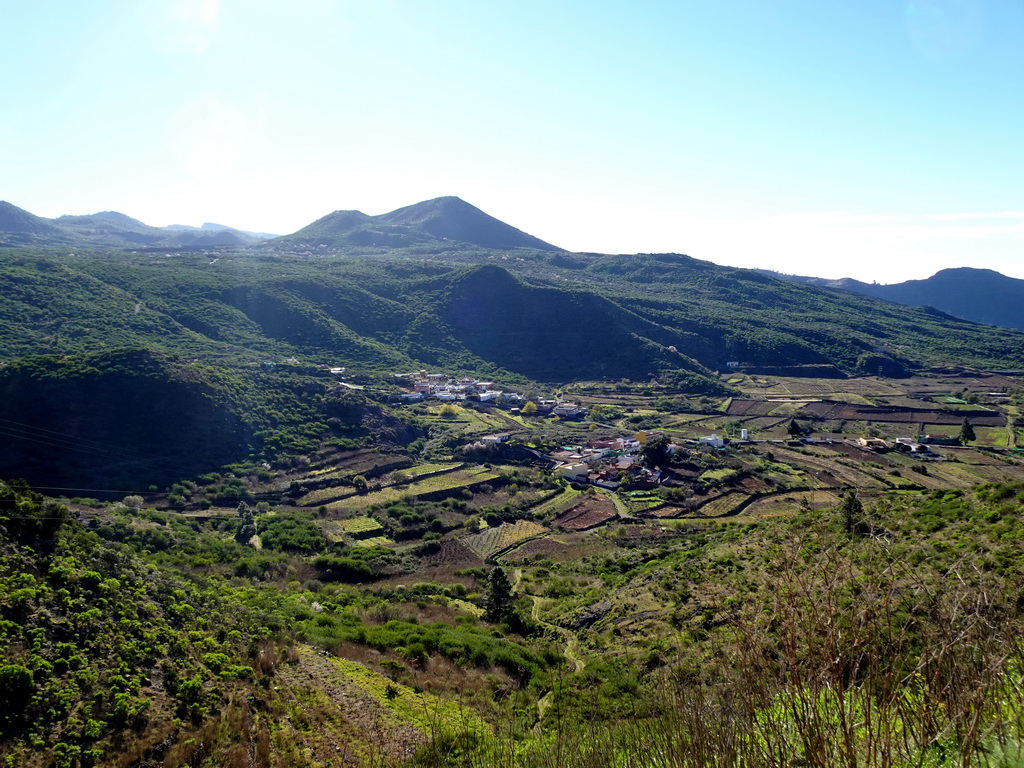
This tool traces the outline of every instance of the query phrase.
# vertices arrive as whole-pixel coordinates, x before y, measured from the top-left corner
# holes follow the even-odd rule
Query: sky
[[[1024,0],[697,0],[649,1],[327,0],[0,0],[0,198],[43,217],[117,210],[152,225],[218,223],[253,231],[287,234],[334,210],[357,209],[374,215],[429,198],[452,194],[537,237],[570,250],[610,253],[675,252],[728,265],[887,283],[926,277],[945,267],[972,266],[1024,277]]]

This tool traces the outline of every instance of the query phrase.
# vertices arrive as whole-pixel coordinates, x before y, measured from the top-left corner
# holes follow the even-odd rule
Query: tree
[[[26,710],[30,705],[35,688],[33,673],[30,669],[16,664],[0,665],[0,696],[6,704],[0,712],[0,736],[9,735],[18,727],[24,725],[26,718]]]
[[[484,620],[494,623],[498,623],[509,620],[514,615],[514,604],[511,586],[503,569],[496,566],[490,573],[488,580],[488,588],[485,600]]]
[[[455,419],[458,415],[458,410],[453,404],[443,404],[439,411],[439,417],[448,420]]]
[[[853,491],[848,491],[844,496],[840,505],[839,510],[843,517],[844,527],[847,533],[853,533],[856,526],[861,520],[860,519],[863,514],[863,507],[862,503]]]
[[[790,421],[787,427],[787,434],[793,437],[799,437],[805,434],[805,430],[794,417]]]
[[[959,439],[961,443],[966,444],[976,440],[976,436],[974,428],[969,419],[965,417],[962,423]]]
[[[251,509],[245,502],[240,502],[237,508],[237,514],[239,518],[239,525],[235,537],[236,541],[242,544],[247,544],[257,533],[255,518]]]
[[[671,458],[670,443],[669,438],[665,435],[659,434],[648,437],[641,449],[641,456],[646,466],[651,467],[663,467],[667,466]]]
[[[522,415],[527,416],[532,416],[536,414],[538,410],[536,404],[531,401],[527,401],[521,410]]]

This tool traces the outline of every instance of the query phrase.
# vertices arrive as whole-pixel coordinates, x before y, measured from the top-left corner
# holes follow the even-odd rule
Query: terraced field
[[[767,376],[746,377],[732,385],[744,392],[770,396],[794,396],[837,397],[843,392],[869,399],[873,396],[891,396],[903,394],[906,390],[900,383],[871,377],[848,379],[810,379]]]
[[[827,491],[809,491],[805,492],[794,492],[758,499],[745,508],[742,516],[753,518],[764,516],[774,516],[794,514],[806,505],[816,509],[824,509],[838,506],[840,499],[838,495]]]
[[[462,543],[484,559],[525,539],[545,533],[547,529],[543,526],[532,521],[520,520],[513,523],[504,523],[496,527],[490,528],[476,534],[469,535],[461,539]]]
[[[329,514],[343,513],[365,508],[374,504],[385,504],[405,498],[453,490],[499,478],[499,473],[491,469],[474,467],[454,471],[401,485],[384,488],[380,490],[347,497],[326,505]]]
[[[571,507],[577,500],[582,492],[573,489],[569,486],[565,486],[563,492],[532,508],[531,512],[537,517],[552,513],[559,513]]]
[[[371,541],[382,545],[393,544],[392,540],[386,537],[384,527],[376,520],[366,515],[345,520],[323,520],[319,521],[327,539],[333,543],[345,543],[357,546],[364,545]]]
[[[398,464],[394,465],[396,471],[391,475],[386,475],[378,481],[385,486],[404,485],[406,481],[412,481],[419,477],[452,471],[462,466],[462,462],[449,462],[447,463],[429,463],[408,467]],[[297,503],[301,506],[316,506],[356,494],[355,489],[349,485],[332,485],[332,486],[316,490],[306,494],[299,499]],[[403,476],[402,481],[398,483],[395,479],[399,473]],[[326,475],[327,479],[336,475]]]
[[[576,531],[587,530],[617,518],[617,513],[615,505],[611,499],[601,495],[589,495],[580,502],[554,519],[553,524],[562,528]]]
[[[410,460],[407,456],[383,454],[367,449],[360,449],[349,452],[342,452],[320,456],[318,461],[309,470],[303,480],[319,480],[328,477],[350,477],[359,474],[367,474],[378,473],[409,464]]]
[[[716,517],[726,515],[733,511],[743,500],[747,498],[747,495],[736,491],[730,491],[709,501],[698,509],[700,515],[711,517]]]

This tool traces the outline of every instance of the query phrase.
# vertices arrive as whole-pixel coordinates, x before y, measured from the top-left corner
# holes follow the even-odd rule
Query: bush
[[[350,583],[359,583],[373,580],[376,576],[372,569],[366,562],[347,557],[333,557],[323,556],[316,558],[313,562],[314,567],[318,570],[321,579],[325,581],[338,581]]]

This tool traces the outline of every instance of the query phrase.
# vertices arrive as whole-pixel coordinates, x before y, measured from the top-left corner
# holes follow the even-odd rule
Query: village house
[[[488,435],[480,438],[480,442],[486,445],[491,444],[497,444],[507,442],[510,438],[510,433],[502,433],[500,434]]]
[[[565,479],[576,482],[586,479],[590,471],[590,467],[584,463],[575,463],[573,464],[567,464],[560,466],[557,470],[561,475]]]
[[[563,449],[551,452],[550,456],[557,461],[569,464],[578,463],[583,461],[583,455],[580,450],[574,447],[564,447]]]
[[[910,453],[920,453],[924,454],[929,452],[928,446],[918,442],[911,438],[901,437],[895,439],[895,448],[900,451]]]
[[[719,437],[717,434],[713,433],[711,435],[698,438],[698,444],[702,446],[721,448],[725,446],[726,442],[725,438]]]
[[[551,414],[564,419],[578,419],[583,417],[587,411],[583,407],[573,403],[560,403],[551,409]]]

